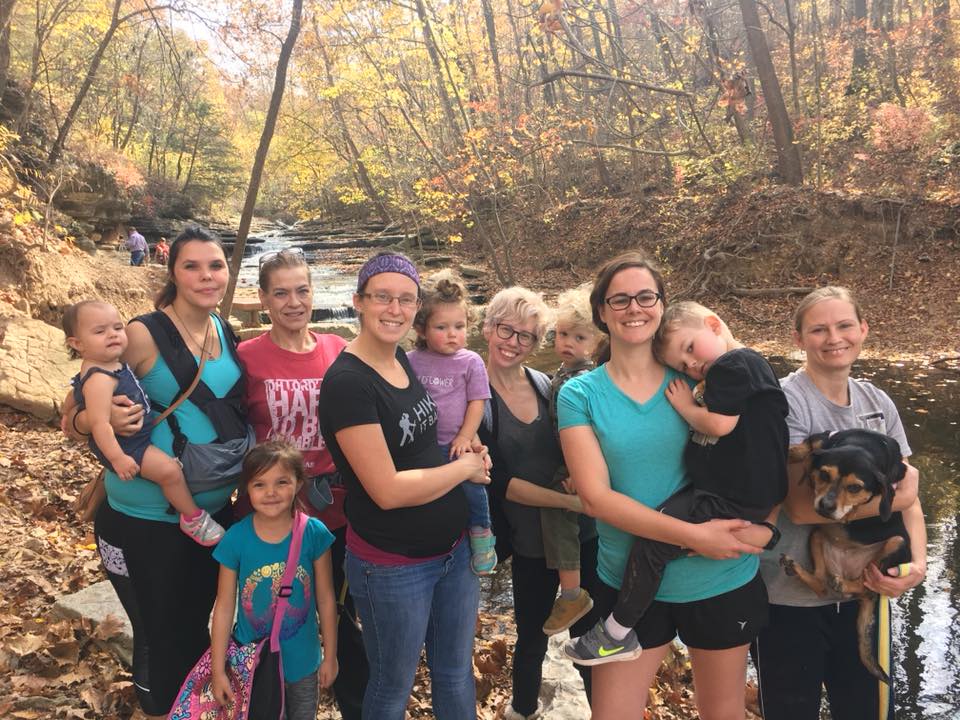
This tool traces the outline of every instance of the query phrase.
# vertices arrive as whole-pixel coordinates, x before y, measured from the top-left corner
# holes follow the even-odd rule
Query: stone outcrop
[[[34,415],[44,420],[52,420],[58,417],[60,404],[68,389],[70,378],[79,371],[81,361],[70,359],[65,344],[65,337],[62,331],[41,321],[22,316],[0,316],[0,403]]]

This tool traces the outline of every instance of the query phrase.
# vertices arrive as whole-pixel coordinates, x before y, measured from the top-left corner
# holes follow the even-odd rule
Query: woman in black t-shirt
[[[326,372],[320,395],[320,428],[346,486],[347,543],[346,575],[361,621],[370,674],[363,705],[363,719],[403,720],[423,644],[431,674],[434,714],[441,720],[468,720],[477,716],[472,663],[473,640],[479,596],[477,577],[470,571],[470,549],[464,538],[468,517],[466,499],[458,484],[465,480],[484,484],[489,482],[485,449],[479,446],[448,464],[436,441],[437,407],[415,376],[399,344],[409,330],[419,304],[419,276],[411,261],[401,254],[380,253],[361,267],[354,301],[362,330]]]

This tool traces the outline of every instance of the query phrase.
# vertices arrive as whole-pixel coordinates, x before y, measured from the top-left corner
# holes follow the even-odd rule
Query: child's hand
[[[453,460],[461,456],[465,452],[472,452],[472,438],[468,438],[458,435],[453,438],[450,444],[449,459]]]
[[[131,456],[123,455],[115,460],[110,460],[115,472],[122,480],[127,481],[136,476],[139,470],[139,466]]]
[[[233,704],[234,699],[234,695],[228,678],[225,670],[213,672],[211,687],[212,693],[216,701],[223,707]]]
[[[319,668],[319,680],[321,688],[329,688],[335,680],[338,674],[339,668],[336,655],[325,656]]]
[[[680,378],[674,378],[670,383],[665,391],[665,395],[672,406],[679,412],[681,412],[686,409],[692,409],[697,407],[692,391],[686,381]]]

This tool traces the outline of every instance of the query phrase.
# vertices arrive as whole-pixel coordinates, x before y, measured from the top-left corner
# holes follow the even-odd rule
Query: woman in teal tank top
[[[682,457],[689,429],[663,395],[674,373],[656,360],[651,345],[663,314],[665,289],[659,273],[641,253],[628,253],[608,262],[599,272],[590,297],[594,323],[609,336],[609,360],[595,370],[565,383],[558,399],[559,428],[566,464],[586,512],[597,518],[599,587],[594,598],[601,617],[607,616],[615,603],[633,536],[640,536],[686,547],[699,556],[677,559],[667,567],[656,600],[634,629],[644,650],[636,659],[593,666],[592,707],[594,720],[643,718],[649,686],[676,635],[689,647],[699,714],[705,720],[743,720],[746,656],[750,640],[766,621],[767,595],[757,572],[757,554],[770,537],[770,531],[741,520],[714,520],[697,526],[657,512],[655,508],[686,483]],[[618,650],[600,647],[602,657]]]
[[[95,533],[104,568],[132,624],[134,641],[133,680],[142,710],[150,718],[165,718],[186,675],[209,644],[208,623],[215,596],[218,567],[209,548],[201,546],[179,530],[177,515],[167,513],[168,505],[157,485],[139,477],[126,482],[109,473],[106,479],[107,499],[96,516]],[[165,315],[176,329],[175,346],[182,346],[199,361],[202,352],[207,355],[201,379],[217,399],[234,389],[242,374],[231,349],[232,335],[214,314],[230,278],[223,246],[201,228],[186,228],[171,246],[168,261],[168,277],[155,302],[157,313]],[[151,402],[165,407],[173,402],[180,388],[144,322],[134,321],[127,328],[129,347],[123,358],[140,380]],[[173,413],[183,435],[192,443],[218,442],[218,435],[211,420],[188,398]],[[229,526],[232,514],[228,501],[236,485],[231,485],[195,494],[195,501],[222,525]],[[136,406],[115,411],[112,423],[119,434],[140,426],[142,408]],[[173,436],[167,420],[152,430],[151,443],[172,455]],[[82,412],[75,419],[76,428],[86,430]]]

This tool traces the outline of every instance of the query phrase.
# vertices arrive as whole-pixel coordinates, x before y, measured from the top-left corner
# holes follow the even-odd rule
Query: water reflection
[[[960,373],[946,369],[932,369],[913,364],[865,361],[855,365],[852,376],[871,381],[890,395],[898,407],[913,454],[910,461],[919,468],[921,479],[921,499],[927,521],[928,541],[928,571],[925,583],[896,601],[893,624],[896,713],[898,720],[955,720],[960,717],[960,584],[956,575],[960,564],[960,540],[957,527],[960,514],[960,427],[957,409],[960,405]],[[552,373],[560,362],[547,348],[533,356],[531,366]],[[494,588],[487,597],[492,607],[504,608],[508,586]],[[773,358],[772,363],[781,376],[796,368],[798,363],[782,358]],[[485,356],[485,344],[476,337],[470,346]]]

